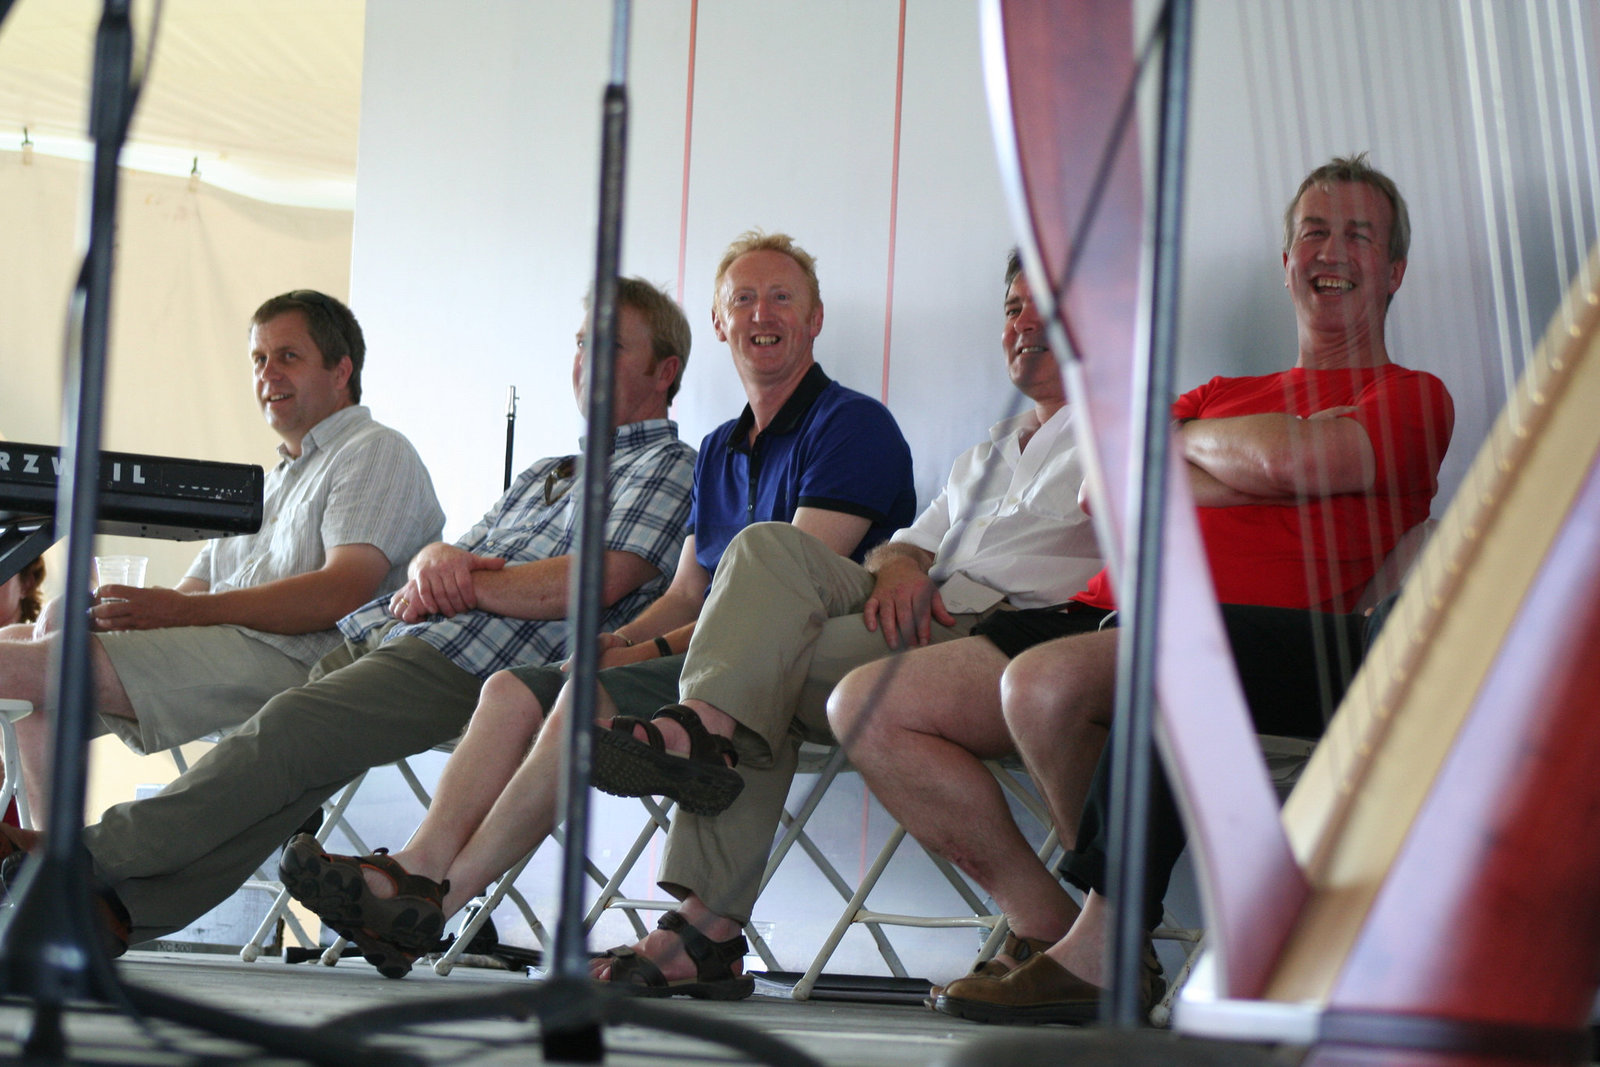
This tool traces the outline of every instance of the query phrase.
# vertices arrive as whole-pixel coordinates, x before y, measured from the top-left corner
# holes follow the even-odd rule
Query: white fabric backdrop
[[[113,450],[271,465],[278,438],[266,426],[252,395],[248,354],[248,317],[264,298],[300,286],[346,296],[352,219],[348,212],[274,206],[173,178],[123,171],[103,446]],[[25,166],[17,153],[0,153],[0,234],[6,235],[0,273],[0,432],[12,440],[55,444],[61,441],[62,348],[68,304],[81,253],[84,165],[41,155]],[[134,783],[167,780],[172,764],[163,756],[139,759],[114,740],[98,741],[88,809],[91,818],[106,805],[132,797]],[[101,537],[97,551],[149,555],[148,584],[172,585],[183,575],[198,548],[193,543]],[[60,546],[47,555],[47,591],[58,592],[66,563]],[[378,357],[370,374],[383,375],[385,363]]]

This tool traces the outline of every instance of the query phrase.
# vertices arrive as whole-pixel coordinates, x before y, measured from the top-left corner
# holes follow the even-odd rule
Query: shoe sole
[[[937,991],[923,1002],[934,1011],[977,1022],[1022,1025],[1034,1025],[1055,1023],[1081,1026],[1096,1022],[1099,1017],[1099,1002],[1060,1002],[1036,1006],[1006,1005],[949,996],[941,991]],[[1147,1017],[1166,992],[1167,984],[1163,978],[1156,978],[1146,989],[1142,1014]]]
[[[621,797],[665,796],[673,800],[684,811],[701,816],[714,816],[726,810],[743,790],[744,782],[736,771],[656,750],[629,735],[613,730],[598,730],[595,751],[594,786],[604,792]]]
[[[1081,1026],[1096,1022],[1099,1016],[1099,1002],[1061,1002],[1030,1006],[993,1004],[985,1002],[941,995],[934,998],[933,1011],[981,1023],[996,1023],[1016,1025],[1036,1025],[1053,1023]]]
[[[754,978],[736,977],[709,982],[687,981],[655,986],[632,983],[619,983],[613,986],[628,995],[644,998],[666,998],[674,996],[685,996],[695,999],[715,1001],[736,1001],[749,998],[754,992]]]
[[[406,978],[420,954],[414,955],[374,936],[370,932],[356,928],[341,928],[329,925],[331,929],[357,948],[364,960],[375,968],[385,979],[398,980]]]

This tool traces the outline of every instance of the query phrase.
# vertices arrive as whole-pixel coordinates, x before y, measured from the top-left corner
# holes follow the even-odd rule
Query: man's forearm
[[[216,593],[198,592],[183,594],[173,602],[175,610],[166,626],[240,625],[265,632],[287,634],[311,633],[333,628],[338,620],[366,603],[376,591],[372,584],[355,581],[331,582],[323,572],[317,571],[285,578],[261,585]]]
[[[507,565],[502,569],[473,571],[472,578],[479,610],[521,619],[561,619],[569,614],[570,556],[560,556],[526,563]],[[656,576],[659,570],[631,552],[609,550],[604,554],[602,600],[606,608]]]
[[[658,636],[670,634],[697,621],[704,602],[703,597],[692,597],[683,592],[670,589],[637,616],[614,631],[636,644]]]
[[[568,612],[570,557],[560,556],[526,563],[508,565],[502,569],[473,571],[472,578],[478,609],[499,615],[523,619],[563,619]]]
[[[1373,481],[1372,447],[1361,424],[1350,418],[1302,418],[1287,413],[1262,413],[1244,416],[1189,420],[1179,430],[1186,460],[1229,488],[1250,497],[1283,500],[1365,491]]]
[[[1190,462],[1186,464],[1191,492],[1197,507],[1232,507],[1248,505],[1281,505],[1289,502],[1284,499],[1256,497],[1239,491],[1220,481],[1195,463]]]

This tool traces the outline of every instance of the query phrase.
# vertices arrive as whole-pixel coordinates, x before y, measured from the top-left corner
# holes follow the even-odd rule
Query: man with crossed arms
[[[1404,276],[1409,242],[1409,212],[1396,186],[1361,157],[1332,160],[1309,173],[1284,213],[1283,269],[1298,324],[1297,361],[1290,369],[1266,376],[1214,379],[1174,403],[1177,445],[1186,459],[1209,563],[1259,731],[1305,736],[1320,733],[1319,705],[1295,696],[1317,684],[1304,674],[1329,642],[1333,670],[1358,658],[1361,619],[1332,616],[1313,627],[1302,609],[1347,613],[1402,533],[1427,518],[1453,425],[1453,406],[1442,381],[1391,362],[1384,338],[1387,309]],[[932,991],[931,1006],[946,1013],[984,1021],[1085,1022],[1094,1018],[1104,975],[1103,819],[1089,820],[1061,872],[1090,893],[1082,913],[1023,838],[981,761],[1020,750],[1062,833],[1078,822],[1101,765],[1111,710],[1116,634],[1078,635],[1062,624],[1054,633],[1005,627],[937,657],[910,655],[892,679],[875,665],[855,672],[837,687],[829,717],[871,790],[923,846],[953,861],[990,893],[1012,930],[1001,953],[972,975]],[[1107,575],[1101,574],[1074,601],[1096,611],[1114,607]],[[1164,987],[1160,967],[1147,943],[1142,988],[1147,1009]],[[1145,905],[1151,927],[1160,917],[1159,895],[1177,852],[1169,847]]]

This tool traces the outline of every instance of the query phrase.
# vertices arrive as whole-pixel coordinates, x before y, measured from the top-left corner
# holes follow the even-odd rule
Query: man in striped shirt
[[[90,729],[115,733],[138,753],[156,752],[242,723],[273,695],[306,681],[310,667],[341,642],[335,623],[348,611],[403,584],[407,560],[441,533],[444,516],[423,463],[405,436],[374,421],[360,400],[365,344],[360,325],[345,304],[314,290],[296,290],[267,300],[252,316],[250,355],[254,392],[267,422],[280,437],[280,461],[266,478],[263,522],[259,533],[209,541],[175,588],[102,587],[92,613],[96,635],[90,646],[97,716]],[[46,684],[56,636],[0,644],[0,693],[35,704],[36,713],[16,723],[22,766],[5,772],[23,773],[34,818],[42,821],[48,789]]]

